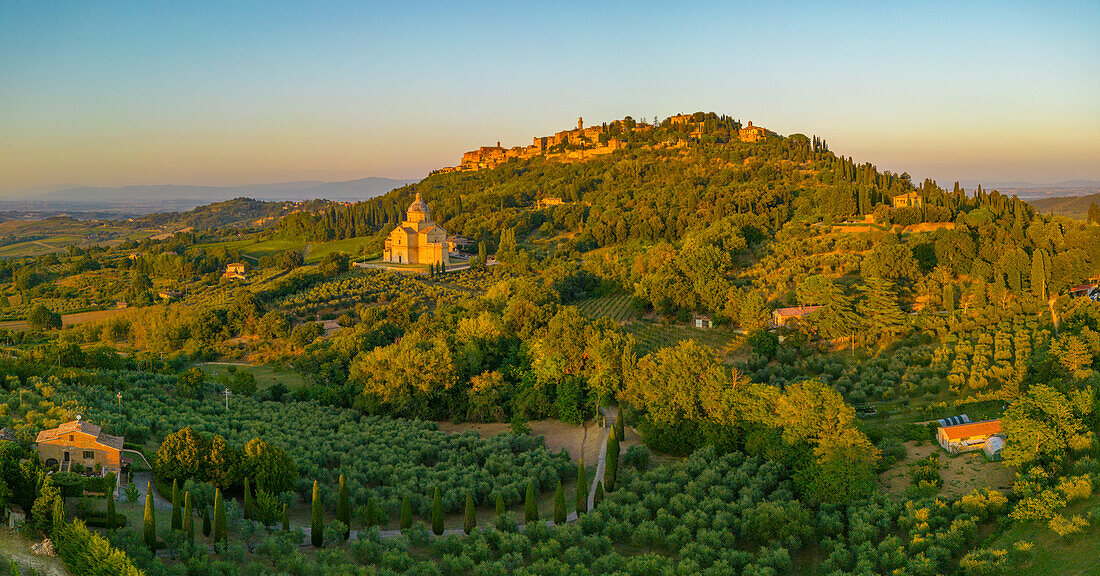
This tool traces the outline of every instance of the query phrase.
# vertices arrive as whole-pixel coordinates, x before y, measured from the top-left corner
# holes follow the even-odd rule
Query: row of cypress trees
[[[193,513],[190,492],[184,492],[181,504],[178,483],[173,480],[171,529],[183,531],[190,545],[194,542]],[[227,540],[227,526],[224,501],[220,489],[215,489],[213,527],[207,507],[202,513],[202,534],[208,538],[213,530],[215,544]],[[605,468],[606,491],[614,491],[620,450],[619,439],[623,433],[621,418],[617,418],[612,432],[608,435]],[[311,544],[319,549],[324,543],[324,517],[319,483],[315,480],[312,493]],[[158,545],[152,482],[147,487],[143,527],[144,541],[154,552]],[[351,507],[345,475],[340,474],[336,518],[343,526],[342,536],[345,541],[350,537]],[[575,500],[575,510],[579,516],[588,511],[588,485],[587,474],[582,457],[578,464]],[[446,531],[440,490],[437,486],[433,492],[431,520],[432,533],[440,536]],[[539,522],[539,515],[537,496],[533,482],[529,482],[525,493],[524,523]],[[558,525],[566,523],[568,515],[562,483],[560,479],[555,490],[553,520]],[[472,493],[466,492],[463,529],[469,535],[477,526],[476,509]],[[402,500],[400,515],[400,526],[403,531],[412,525],[411,503],[406,495]],[[246,519],[253,519],[253,505],[249,480],[244,479],[243,510]],[[367,526],[375,526],[379,521],[377,508],[372,498],[367,501]],[[108,499],[107,521],[110,528],[115,526],[114,499]],[[503,517],[507,511],[501,495],[497,494],[495,508],[497,518]],[[594,501],[597,506],[604,496],[604,482],[597,482]],[[288,510],[284,504],[282,515],[282,528],[289,530]]]
[[[195,536],[194,515],[190,492],[184,492],[181,502],[178,482],[174,480],[172,490],[171,530],[183,531],[189,545],[193,545]],[[209,508],[203,508],[201,530],[204,536],[209,537],[213,531],[214,543],[224,543],[227,539],[227,524],[224,499],[219,489],[215,489],[213,522],[211,522]],[[143,523],[143,535],[145,543],[154,552],[158,546],[156,519],[152,482],[148,482],[147,487]],[[113,500],[108,499],[108,521],[110,526],[114,525],[111,519],[114,509]],[[248,497],[248,485],[246,480],[246,511],[250,503]],[[286,527],[286,510],[284,506],[284,527]]]

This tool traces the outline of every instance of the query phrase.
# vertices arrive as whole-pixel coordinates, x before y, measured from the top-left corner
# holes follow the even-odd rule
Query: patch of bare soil
[[[546,445],[551,451],[556,452],[564,448],[574,461],[583,455],[586,466],[596,464],[606,431],[591,420],[581,427],[554,420],[529,421],[532,435],[544,437]],[[449,422],[438,422],[440,429],[452,433],[459,433],[473,431],[486,438],[511,430],[508,423],[468,423],[456,424]],[[620,443],[621,452],[625,452],[628,447],[642,443],[638,434],[628,426],[625,430],[625,440]]]
[[[68,571],[61,560],[56,557],[41,556],[31,553],[32,542],[23,537],[16,532],[5,527],[0,527],[0,555],[10,556],[23,569],[32,569],[47,576],[70,576]]]
[[[955,228],[955,222],[925,222],[906,226],[902,228],[901,233],[931,232],[942,229],[951,230]]]
[[[961,496],[975,489],[993,489],[1006,493],[1010,491],[1015,478],[1014,470],[1000,462],[990,462],[980,450],[957,455],[950,455],[937,444],[930,442],[924,442],[919,445],[914,440],[904,443],[908,453],[906,458],[878,476],[886,491],[896,494],[903,494],[910,483],[909,465],[934,453],[939,455],[941,462],[947,465],[939,472],[944,482],[940,494],[951,497]]]

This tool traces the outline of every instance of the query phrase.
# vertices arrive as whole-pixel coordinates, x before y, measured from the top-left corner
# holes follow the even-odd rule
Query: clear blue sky
[[[368,176],[417,177],[436,167],[456,164],[462,151],[499,141],[509,147],[574,125],[578,116],[593,124],[627,116],[652,118],[699,110],[727,114],[787,134],[798,132],[826,137],[833,151],[919,178],[1052,181],[1079,178],[1100,179],[1100,2],[1030,3],[1007,2],[887,3],[739,3],[477,2],[468,3],[368,2],[25,2],[0,2],[0,191],[63,184],[234,184],[308,179],[341,180]]]

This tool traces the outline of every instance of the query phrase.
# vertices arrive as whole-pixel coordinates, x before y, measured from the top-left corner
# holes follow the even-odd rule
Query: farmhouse
[[[792,326],[796,326],[801,319],[813,312],[821,308],[821,306],[807,306],[784,308],[774,310],[772,314],[772,322],[775,327]]]
[[[417,192],[415,199],[408,208],[406,220],[393,230],[385,241],[383,257],[384,262],[406,264],[449,264],[450,245],[447,241],[447,232],[432,221],[430,209]]]
[[[918,208],[922,206],[922,199],[917,192],[913,191],[908,193],[892,197],[892,204],[894,208],[905,208],[909,207]]]
[[[987,442],[1001,434],[1001,424],[999,420],[992,420],[988,421],[976,422],[941,427],[937,430],[936,439],[944,449],[953,454],[985,448]]]
[[[124,438],[108,435],[102,432],[101,428],[77,416],[75,420],[61,424],[56,428],[42,431],[37,435],[36,446],[40,461],[48,468],[56,468],[62,471],[71,471],[73,466],[78,464],[87,470],[97,470],[101,473],[113,472],[121,479],[121,454]]]
[[[243,280],[247,280],[247,268],[245,264],[241,263],[231,263],[226,266],[226,270],[223,274],[223,278]]]
[[[753,125],[752,121],[749,121],[746,127],[739,130],[738,134],[741,141],[754,143],[764,140],[768,132],[767,130],[761,127]]]
[[[1100,287],[1095,283],[1089,283],[1072,287],[1069,291],[1072,298],[1086,297],[1100,302]]]

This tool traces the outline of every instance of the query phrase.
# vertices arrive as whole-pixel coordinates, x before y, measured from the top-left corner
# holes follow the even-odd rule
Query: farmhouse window
[[[94,458],[94,452],[92,451],[84,451],[83,454],[83,458],[86,459],[90,459]]]

